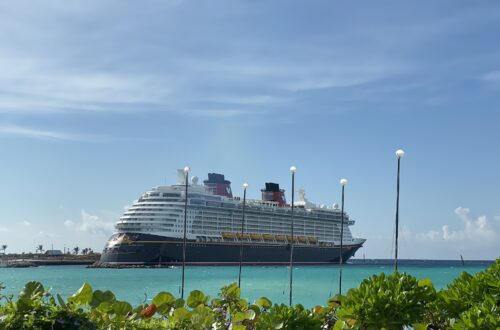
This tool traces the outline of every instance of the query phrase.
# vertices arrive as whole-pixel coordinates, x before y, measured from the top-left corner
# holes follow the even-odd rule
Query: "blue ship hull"
[[[129,266],[137,265],[152,266],[156,265],[167,266],[173,266],[182,264],[183,256],[183,239],[178,239],[147,234],[126,233],[127,240],[119,240],[117,233],[110,238],[110,242],[116,239],[116,243],[107,246],[102,253],[100,261],[97,266]],[[201,242],[188,240],[186,247],[186,265],[235,265],[239,263],[240,255],[240,242]],[[243,242],[243,265],[284,265],[289,264],[290,252],[290,244],[284,243]],[[307,245],[295,244],[294,249],[294,264],[305,265],[314,265],[338,263],[340,254],[340,246],[331,246]],[[345,245],[342,250],[344,263],[363,245]]]

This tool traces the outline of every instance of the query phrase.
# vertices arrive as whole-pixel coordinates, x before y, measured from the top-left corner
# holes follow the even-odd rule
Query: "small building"
[[[46,250],[44,254],[48,256],[63,256],[63,254],[61,250]]]

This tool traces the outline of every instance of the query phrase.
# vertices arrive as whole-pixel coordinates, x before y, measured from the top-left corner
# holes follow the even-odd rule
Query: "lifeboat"
[[[274,240],[274,239],[273,235],[269,234],[264,234],[262,235],[264,239],[265,240],[270,241]]]
[[[318,241],[316,237],[309,236],[308,238],[307,236],[307,238],[309,242],[309,243],[313,244],[317,244]]]
[[[307,238],[304,236],[297,236],[299,242],[302,243],[307,243]]]
[[[243,234],[243,235],[240,233],[236,233],[236,235],[237,239],[242,240],[240,239],[246,240],[250,240],[250,238],[249,234]]]
[[[284,235],[275,235],[275,239],[278,241],[286,241],[286,236]]]
[[[225,239],[234,239],[236,238],[236,234],[231,232],[222,232],[222,237]]]
[[[250,236],[252,240],[258,240],[258,241],[262,240],[262,238],[260,234],[251,233]]]

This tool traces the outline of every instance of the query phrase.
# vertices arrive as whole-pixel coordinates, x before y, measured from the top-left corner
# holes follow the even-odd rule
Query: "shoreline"
[[[37,258],[12,258],[2,259],[4,268],[22,268],[44,266],[65,266],[76,265],[87,266],[87,268],[113,269],[156,268],[171,268],[180,267],[180,265],[164,264],[150,264],[146,265],[136,264],[108,264],[102,263],[95,256],[90,258],[45,258],[41,259]],[[445,265],[461,267],[474,266],[487,266],[493,264],[495,260],[464,260],[463,265],[461,260],[452,260],[398,259],[399,266],[416,266],[437,267]],[[376,265],[383,266],[392,266],[394,262],[392,259],[351,259],[343,266],[372,266]],[[335,263],[322,265],[314,265],[327,267],[339,265]],[[263,266],[261,265],[252,265],[243,263],[245,267],[252,266]],[[221,266],[238,266],[237,265],[218,265]],[[302,267],[305,265],[296,264],[297,267]],[[188,262],[185,266],[193,266]],[[202,267],[206,265],[195,265],[195,266]]]

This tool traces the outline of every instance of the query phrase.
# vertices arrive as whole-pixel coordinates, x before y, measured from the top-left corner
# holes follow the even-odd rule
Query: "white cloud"
[[[107,72],[103,70],[76,71],[70,68],[55,65],[52,60],[41,56],[35,59],[3,56],[0,57],[0,67],[9,69],[0,71],[0,79],[2,80],[3,94],[0,100],[0,112],[39,112],[112,111],[128,111],[124,105],[151,103],[157,102],[164,98],[168,93],[167,83],[146,75]]]
[[[227,118],[245,115],[254,115],[259,114],[259,112],[246,110],[242,109],[198,109],[194,110],[188,110],[183,113],[188,115],[192,115],[198,117],[208,117],[223,118]]]
[[[441,233],[440,231],[430,230],[428,232],[424,233],[417,233],[415,237],[419,240],[427,240],[432,241],[437,240],[441,238]]]
[[[472,217],[470,209],[463,207],[457,207],[454,212],[461,221],[462,225],[458,229],[456,225],[443,225],[440,231],[436,230],[429,230],[428,232],[415,234],[415,238],[418,240],[427,241],[434,241],[470,243],[483,246],[496,242],[500,239],[500,216],[495,216],[493,221],[490,220],[485,216]]]
[[[252,105],[276,105],[288,103],[290,102],[290,99],[282,97],[266,95],[254,95],[250,96],[236,96],[232,97],[228,96],[214,97],[207,98],[207,102],[222,103],[229,104]]]
[[[485,74],[482,77],[483,80],[492,82],[496,82],[500,83],[500,70],[496,71],[492,71]]]
[[[404,226],[400,227],[400,249],[402,258],[423,258],[457,259],[462,254],[465,259],[478,259],[491,260],[499,257],[500,245],[500,216],[475,216],[468,208],[462,207],[457,207],[454,211],[456,221],[441,225],[437,223],[436,228],[430,228],[425,231],[410,230]],[[379,249],[382,249],[383,242],[391,241],[391,238],[379,239],[374,238],[369,238],[368,242],[373,239],[373,246],[380,245]],[[393,255],[393,248],[388,255]]]
[[[85,210],[81,210],[81,217],[80,221],[67,220],[63,223],[66,228],[73,229],[79,232],[84,232],[93,235],[103,235],[108,236],[113,231],[114,227],[114,223],[112,222],[102,220],[98,216],[89,214]]]
[[[64,226],[67,228],[71,228],[75,227],[75,222],[72,222],[74,221],[67,219],[69,220],[65,220],[64,222]]]
[[[8,232],[9,231],[8,228],[1,226],[0,227],[0,232]]]
[[[472,217],[468,208],[460,207],[455,209],[455,214],[457,214],[462,221],[464,226],[463,228],[456,230],[451,229],[448,225],[443,226],[442,230],[443,232],[443,239],[453,241],[463,241],[467,240],[474,241],[491,241],[497,238],[498,234],[493,226],[492,222],[488,220],[486,216],[480,216],[475,219]]]
[[[32,225],[32,223],[28,221],[23,221],[23,225],[28,227]]]
[[[0,134],[8,134],[24,136],[34,138],[48,139],[63,140],[76,140],[79,138],[74,135],[64,133],[45,130],[41,130],[13,125],[0,125]]]
[[[38,234],[38,236],[48,239],[51,239],[56,237],[56,235],[52,233],[48,233],[44,231],[39,231]]]

